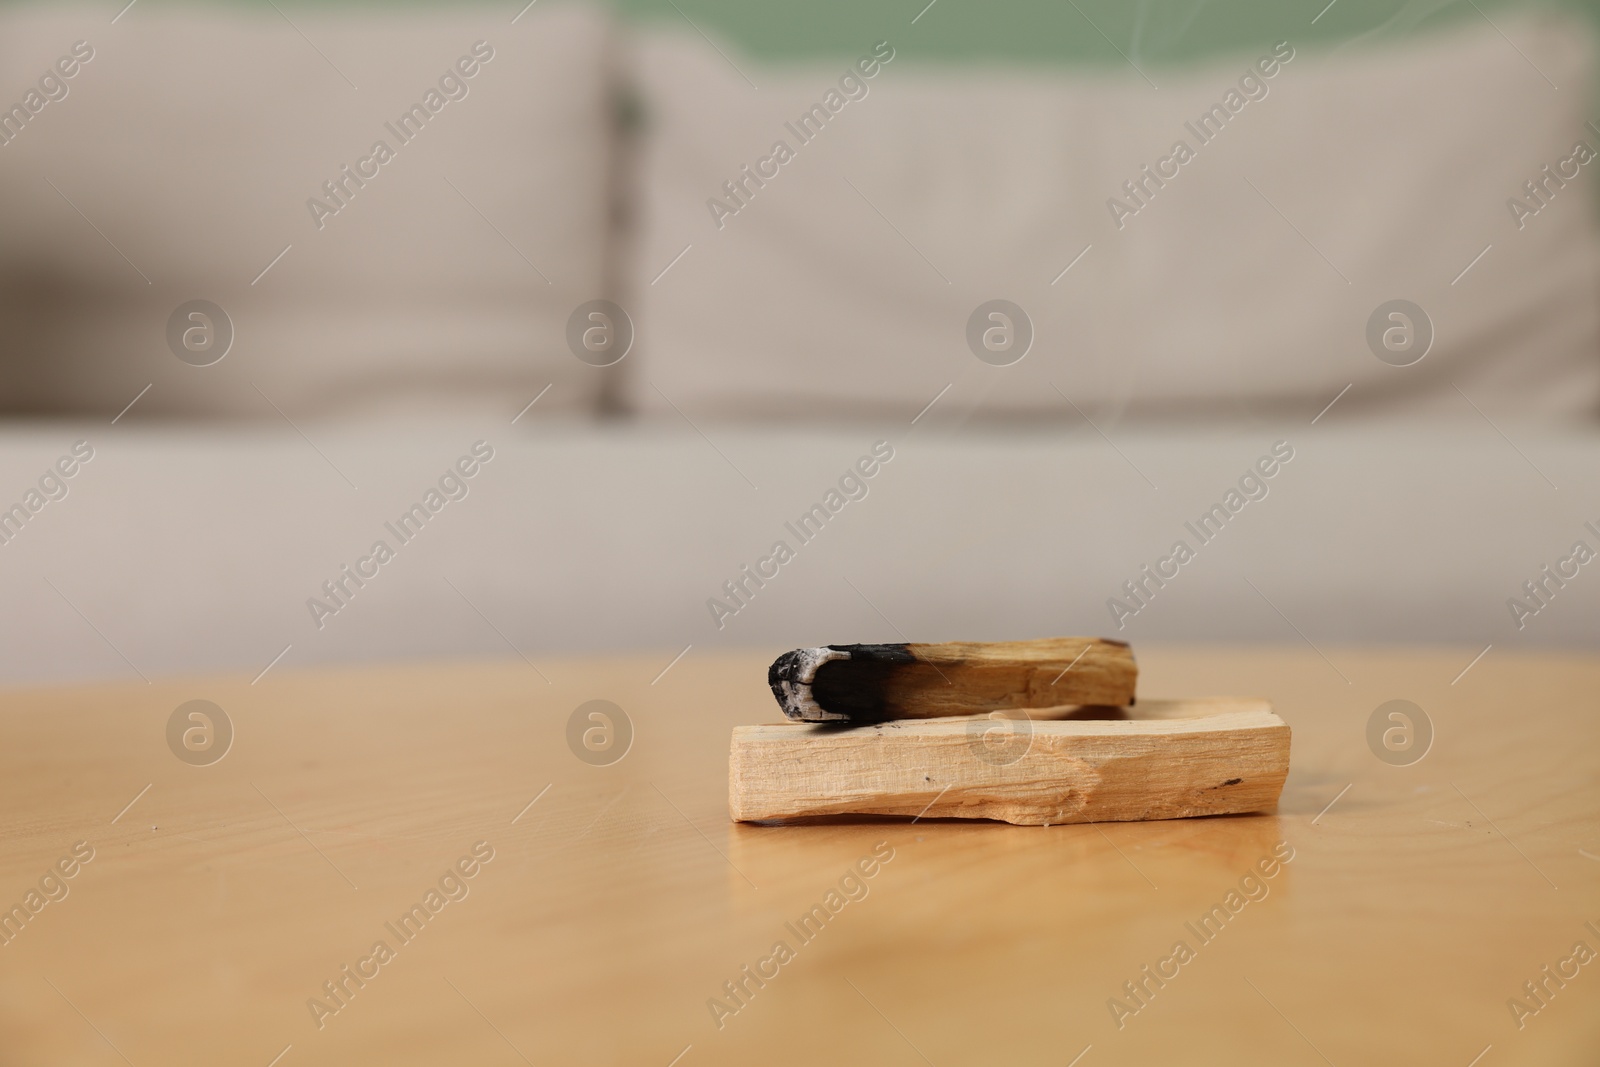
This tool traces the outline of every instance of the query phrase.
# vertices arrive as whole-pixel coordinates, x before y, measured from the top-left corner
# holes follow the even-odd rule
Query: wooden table
[[[1294,728],[1292,772],[1276,814],[1164,822],[1029,828],[986,823],[865,820],[784,829],[728,822],[725,750],[733,724],[775,718],[761,657],[689,655],[653,683],[668,658],[539,662],[461,664],[175,681],[13,693],[3,698],[0,783],[5,823],[0,906],[10,908],[82,840],[95,852],[0,950],[0,1064],[641,1064],[1080,1064],[1592,1065],[1600,1062],[1600,959],[1558,984],[1540,971],[1563,966],[1579,940],[1600,953],[1600,666],[1592,659],[1521,656],[1496,648],[1453,683],[1476,650],[1395,651],[1140,649],[1143,695],[1264,694]],[[237,733],[225,758],[206,767],[184,764],[167,748],[166,722],[178,704],[202,697],[224,708]],[[608,767],[584,764],[567,747],[567,719],[579,704],[600,697],[625,708],[636,734],[626,757]],[[1368,750],[1369,714],[1391,698],[1415,700],[1432,719],[1436,740],[1420,763],[1392,767]],[[435,915],[424,895],[481,841],[494,857],[447,886]],[[405,942],[390,927],[420,901],[426,922]],[[1294,857],[1257,882],[1245,878],[1277,849]],[[1549,993],[1536,1013],[1523,983],[1544,978]],[[1215,904],[1224,908],[1209,942],[1195,932]],[[323,983],[344,979],[339,1010]]]

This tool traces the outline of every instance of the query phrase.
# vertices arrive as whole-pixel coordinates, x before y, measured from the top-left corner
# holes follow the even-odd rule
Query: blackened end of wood
[[[768,678],[769,686],[787,718],[793,721],[813,723],[847,721],[848,715],[830,709],[816,701],[813,690],[813,680],[819,669],[832,662],[850,660],[852,646],[825,646],[796,649],[777,658],[769,669]]]
[[[917,662],[906,644],[849,644],[791,650],[778,657],[768,669],[768,684],[787,719],[804,722],[873,722],[890,718],[885,696],[891,691],[893,669]]]
[[[798,720],[802,711],[793,696],[803,684],[800,678],[805,661],[804,650],[793,650],[778,657],[771,665],[768,672],[768,685],[786,717]]]
[[[781,705],[784,700],[784,686],[798,683],[801,660],[800,652],[796,650],[782,654],[770,665],[767,678],[769,686]]]
[[[894,716],[888,697],[897,690],[896,680],[902,669],[917,662],[907,645],[898,644],[864,644],[827,646],[836,651],[848,653],[849,659],[824,663],[816,669],[811,687],[812,697],[818,705],[830,712],[847,716],[850,722],[863,723],[881,722]]]

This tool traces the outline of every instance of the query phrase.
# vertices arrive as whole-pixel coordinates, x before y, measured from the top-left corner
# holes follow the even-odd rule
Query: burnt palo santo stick
[[[769,669],[768,682],[787,719],[800,722],[854,723],[971,714],[995,710],[1083,704],[1124,706],[1134,704],[1137,664],[1127,643],[1101,638],[1065,637],[1013,642],[971,642],[834,645],[793,650],[777,658]]]

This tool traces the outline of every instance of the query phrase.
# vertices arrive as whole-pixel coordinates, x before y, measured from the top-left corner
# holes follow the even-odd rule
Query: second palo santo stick
[[[1031,825],[1175,818],[1269,810],[1276,804],[1289,770],[1290,729],[1265,700],[1221,699],[1144,702],[1112,719],[952,719],[892,722],[839,729],[793,724],[735,727],[730,752],[730,813],[736,821],[758,821],[845,814],[896,815],[925,818],[982,818]]]
[[[1053,707],[1072,704],[1124,706],[1134,703],[1138,664],[1126,643],[1100,638],[1062,637],[1025,641],[834,645],[794,650],[778,658],[769,669],[768,683],[788,719],[801,722],[876,722],[890,719],[929,718],[1010,709]]]

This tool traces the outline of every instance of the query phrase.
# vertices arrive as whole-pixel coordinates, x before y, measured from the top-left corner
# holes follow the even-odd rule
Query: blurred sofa
[[[521,655],[538,671],[557,653],[754,646],[1098,631],[1133,640],[1288,641],[1325,648],[1334,685],[1340,643],[1593,647],[1600,583],[1573,548],[1600,548],[1600,286],[1589,104],[1594,51],[1586,26],[1558,16],[1517,17],[1332,54],[1285,40],[1192,68],[1077,71],[928,65],[909,43],[873,39],[837,62],[759,63],[688,28],[623,24],[591,6],[534,7],[342,12],[138,6],[109,24],[100,10],[23,6],[0,11],[0,58],[17,104],[0,123],[0,592],[9,608],[0,679],[10,684],[436,656]],[[999,298],[1023,310],[1028,342],[1020,360],[984,359],[970,339],[975,308]],[[197,299],[223,309],[227,352],[213,362],[175,349],[173,316]],[[1421,307],[1401,353],[1379,351],[1396,299]],[[584,348],[596,327],[618,350]]]

